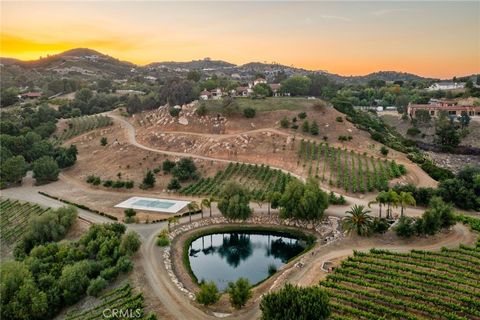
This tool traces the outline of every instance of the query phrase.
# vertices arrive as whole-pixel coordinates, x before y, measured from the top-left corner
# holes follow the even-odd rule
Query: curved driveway
[[[189,301],[188,297],[178,290],[170,278],[164,267],[162,252],[155,244],[156,236],[162,229],[166,228],[166,222],[156,224],[148,224],[128,225],[128,228],[137,231],[143,239],[143,244],[140,252],[142,264],[148,280],[147,286],[152,290],[168,312],[176,319],[202,320],[207,319],[216,319],[214,315],[209,315],[197,308]],[[64,205],[62,202],[37,194],[42,187],[33,186],[31,177],[27,177],[24,184],[20,187],[3,190],[2,195],[6,197],[32,202],[51,207],[58,207]],[[127,121],[120,116],[109,113],[126,132],[128,142],[136,147],[153,152],[181,157],[186,156],[199,159],[229,163],[244,162],[233,160],[221,159],[194,154],[160,150],[143,145],[136,140],[135,128]],[[326,214],[342,217],[351,204],[358,204],[367,205],[367,200],[347,196],[348,206],[332,206],[326,210]],[[257,300],[251,307],[238,314],[235,314],[235,319],[255,319],[261,317]],[[85,210],[79,209],[79,216],[94,223],[112,222],[110,220]],[[278,169],[302,180],[306,178],[280,168],[271,166],[271,168]],[[408,209],[409,214],[418,215],[423,211],[418,209]],[[273,129],[257,129],[248,132],[269,131],[284,134]],[[242,135],[243,133],[228,135],[220,135],[221,138]],[[189,217],[180,218],[180,222],[187,222]],[[213,209],[214,215],[219,215],[218,209]],[[196,215],[191,219],[199,219],[201,215]],[[210,136],[207,134],[195,134],[197,135]],[[68,186],[68,181],[63,181],[61,176],[62,181]]]

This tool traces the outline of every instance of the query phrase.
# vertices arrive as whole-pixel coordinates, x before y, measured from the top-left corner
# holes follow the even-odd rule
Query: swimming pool
[[[132,197],[114,206],[116,207],[123,208],[128,208],[140,210],[160,212],[171,213],[176,213],[188,205],[189,201],[184,201],[169,199],[163,199],[140,197]]]

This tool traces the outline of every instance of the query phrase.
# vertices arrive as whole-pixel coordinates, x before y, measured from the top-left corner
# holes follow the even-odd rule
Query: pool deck
[[[138,210],[159,212],[166,213],[177,213],[185,207],[191,202],[187,201],[184,201],[168,199],[153,198],[141,197],[132,197],[114,206],[120,208],[129,208]]]

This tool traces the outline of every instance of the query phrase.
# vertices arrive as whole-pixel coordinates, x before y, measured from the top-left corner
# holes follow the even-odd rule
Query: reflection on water
[[[274,266],[278,269],[290,259],[304,250],[305,244],[297,239],[291,237],[281,236],[271,234],[233,233],[224,233],[203,236],[192,242],[189,251],[190,264],[193,272],[199,281],[203,280],[208,281],[214,281],[220,290],[226,289],[228,282],[236,280],[241,277],[249,279],[250,283],[255,284],[261,281],[269,276],[269,266]]]

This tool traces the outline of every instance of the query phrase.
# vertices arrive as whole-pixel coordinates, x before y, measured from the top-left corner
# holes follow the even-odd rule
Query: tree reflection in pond
[[[275,233],[261,233],[233,232],[208,235],[200,237],[192,242],[188,252],[191,269],[199,281],[214,281],[220,290],[224,290],[230,281],[235,281],[241,277],[245,277],[253,284],[260,282],[269,276],[269,269],[274,268],[279,269],[290,259],[303,251],[306,245],[304,242],[289,236],[281,236]]]
[[[231,266],[235,268],[239,265],[240,261],[245,260],[252,254],[252,247],[249,234],[240,234],[234,233],[229,236],[224,237],[222,245],[218,248],[218,252],[221,257],[226,259],[227,263]]]

